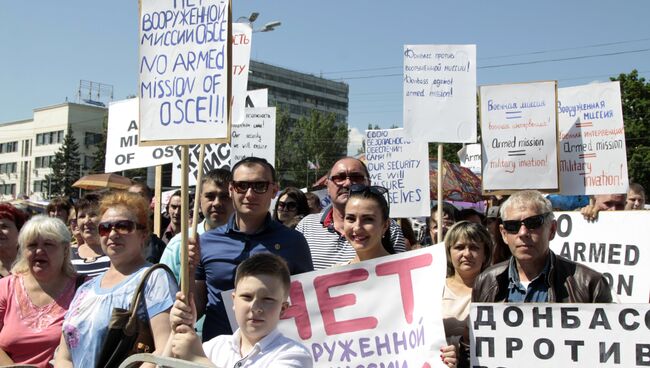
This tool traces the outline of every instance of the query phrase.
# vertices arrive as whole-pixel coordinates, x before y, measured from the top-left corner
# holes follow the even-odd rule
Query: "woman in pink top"
[[[11,275],[0,280],[0,365],[19,364],[29,364],[41,367],[47,367],[60,340],[63,318],[75,293],[76,279],[74,269],[70,261],[70,246],[71,234],[61,220],[40,215],[25,223],[18,237],[19,253]]]

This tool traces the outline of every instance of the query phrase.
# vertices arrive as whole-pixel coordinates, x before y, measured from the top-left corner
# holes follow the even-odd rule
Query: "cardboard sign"
[[[619,82],[610,82],[558,89],[558,104],[560,152],[560,165],[561,193],[565,195],[627,193],[628,179],[626,149]]]
[[[366,130],[365,134],[367,166],[372,184],[388,188],[388,199],[390,203],[390,216],[394,218],[425,216],[429,215],[429,179],[428,150],[426,141],[415,141],[414,139],[405,137],[404,129],[387,129],[383,130]]]
[[[266,159],[271,165],[275,165],[276,120],[276,111],[275,107],[267,108],[246,108],[246,117],[242,123],[233,125],[231,136],[231,161],[233,164],[247,157],[255,156]]]
[[[593,269],[604,274],[612,289],[612,295],[617,296],[620,301],[626,303],[635,303],[648,302],[650,294],[650,284],[647,280],[650,263],[650,211],[607,211],[599,213],[597,222],[587,222],[579,212],[557,212],[558,229],[555,237],[551,242],[550,247],[556,254],[577,262],[584,264]]]
[[[314,359],[314,367],[390,367],[443,367],[439,349],[446,344],[441,311],[441,297],[444,285],[446,264],[444,247],[434,247],[383,257],[356,264],[337,267],[293,276],[290,291],[290,304],[278,326],[283,334],[305,345],[310,351]],[[237,328],[232,307],[232,290],[221,293],[233,330]]]
[[[481,144],[477,143],[478,144],[471,144],[463,146],[458,152],[459,161],[461,166],[469,168],[473,173],[477,175],[481,175],[482,164],[481,157]]]
[[[140,1],[139,38],[139,60],[140,134],[140,142],[171,142],[185,144],[228,139],[228,54],[228,0],[205,0],[201,2],[161,0]]]
[[[557,191],[559,185],[557,151],[557,123],[556,114],[557,90],[555,81],[543,82],[486,86],[480,86],[483,177],[483,191],[535,189],[550,191]]]
[[[211,144],[205,145],[205,154],[203,166],[204,173],[214,169],[222,168],[228,170],[231,168],[231,149],[230,145],[226,143],[220,144]],[[190,145],[189,150],[189,158],[188,163],[189,169],[188,186],[195,186],[198,175],[200,149],[200,145]],[[177,187],[181,185],[181,146],[176,146],[173,159],[172,174],[172,185]]]
[[[138,130],[139,116],[138,112],[139,104],[137,98],[123,100],[109,103],[109,110],[107,132],[105,164],[105,172],[108,173],[146,167],[166,164],[172,162],[174,153],[174,146],[144,147],[138,146],[139,137]]]
[[[477,136],[476,107],[476,45],[404,45],[404,75],[403,79],[404,117],[404,128],[407,136],[427,142],[475,143]]]
[[[646,304],[594,304],[530,303],[513,304],[495,303],[472,303],[470,309],[470,350],[472,367],[628,367],[650,366],[650,344],[648,337],[650,306]]]
[[[247,88],[248,76],[250,69],[250,58],[252,34],[251,26],[245,23],[233,23],[233,45],[232,49],[233,55],[233,63],[232,96],[233,100],[232,105],[232,124],[240,124],[245,118],[245,111],[247,99]]]
[[[246,106],[248,108],[253,108],[268,107],[268,89],[263,89],[253,90],[247,91]]]

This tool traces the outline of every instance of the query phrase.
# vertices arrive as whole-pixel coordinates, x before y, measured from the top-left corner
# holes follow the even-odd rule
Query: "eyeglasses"
[[[327,179],[339,186],[343,184],[348,178],[352,184],[361,184],[366,181],[366,176],[360,173],[342,173],[331,176]]]
[[[232,185],[236,192],[241,194],[246,193],[251,188],[256,194],[262,194],[266,193],[271,183],[267,181],[258,181],[254,182],[250,181],[231,181]]]
[[[98,232],[101,237],[108,236],[113,228],[119,235],[126,235],[132,233],[136,229],[140,230],[145,229],[145,226],[137,224],[133,221],[129,220],[120,220],[113,222],[102,222],[98,224]]]
[[[293,211],[297,209],[297,202],[286,202],[278,201],[278,209],[280,210]]]
[[[388,189],[384,187],[380,186],[368,186],[361,184],[355,184],[350,187],[350,193],[362,193],[369,192],[377,195],[384,196],[387,192],[388,194]]]
[[[503,220],[502,224],[505,231],[511,234],[517,234],[523,224],[528,230],[534,230],[540,228],[544,223],[546,217],[551,213],[545,213],[543,214],[537,215],[526,218],[522,220]]]

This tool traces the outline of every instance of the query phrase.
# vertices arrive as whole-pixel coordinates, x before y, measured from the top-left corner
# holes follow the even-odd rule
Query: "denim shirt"
[[[508,302],[548,302],[549,276],[550,268],[555,256],[550,251],[544,267],[541,273],[530,282],[527,288],[526,288],[521,284],[514,257],[511,257],[509,267]]]

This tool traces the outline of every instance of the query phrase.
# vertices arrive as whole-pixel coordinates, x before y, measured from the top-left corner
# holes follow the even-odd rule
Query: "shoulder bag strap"
[[[148,279],[151,274],[157,269],[163,269],[171,276],[175,278],[171,270],[164,264],[155,264],[148,269],[144,274],[133,295],[130,306],[129,311],[130,316],[126,326],[125,327],[125,333],[128,335],[134,333],[137,326],[137,310],[141,297],[144,292],[145,287]],[[146,300],[145,302],[145,309],[146,307]]]

